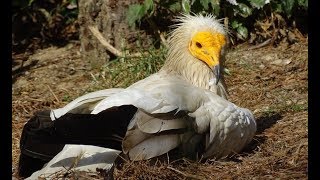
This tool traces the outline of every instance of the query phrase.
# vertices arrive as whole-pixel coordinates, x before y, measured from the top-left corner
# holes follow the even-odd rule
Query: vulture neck
[[[224,80],[222,76],[218,84],[219,85],[209,85],[209,81],[215,76],[210,68],[206,64],[192,56],[189,52],[188,48],[186,47],[179,46],[179,42],[176,46],[171,46],[169,49],[168,56],[164,65],[159,72],[164,72],[168,74],[177,75],[181,76],[187,81],[193,85],[201,88],[209,90],[227,99],[227,94],[226,89],[224,85]]]
[[[214,76],[211,70],[202,62],[194,58],[190,54],[186,55],[186,53],[181,53],[180,56],[175,57],[175,56],[171,57],[169,54],[169,56],[161,70],[166,71],[166,73],[179,75],[184,77],[187,81],[195,86],[206,89],[210,89],[209,84],[209,80]]]

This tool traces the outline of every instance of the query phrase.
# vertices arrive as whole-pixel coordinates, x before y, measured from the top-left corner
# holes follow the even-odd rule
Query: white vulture
[[[182,15],[176,19],[177,23],[168,40],[169,46],[167,57],[163,67],[156,73],[131,85],[127,88],[108,89],[90,93],[76,99],[63,108],[52,110],[50,116],[53,121],[69,113],[98,115],[116,107],[135,106],[132,118],[126,120],[127,126],[124,131],[125,135],[122,140],[122,151],[133,161],[148,159],[164,154],[175,148],[180,148],[185,153],[198,153],[205,158],[221,158],[240,151],[251,141],[256,131],[256,122],[251,112],[247,109],[239,107],[227,100],[227,95],[222,74],[222,68],[228,37],[223,25],[211,15],[204,16],[200,15]],[[59,159],[67,158],[62,154],[80,145],[67,145],[48,165]],[[196,152],[200,142],[204,144],[203,152]],[[107,127],[110,119],[104,118]],[[91,155],[103,150],[92,151]],[[120,120],[112,120],[113,125]],[[82,144],[81,148],[86,147]],[[44,172],[42,169],[40,174]]]

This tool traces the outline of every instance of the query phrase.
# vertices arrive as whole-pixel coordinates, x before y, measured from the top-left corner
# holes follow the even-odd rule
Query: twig
[[[61,87],[63,88],[59,88],[62,90],[69,94],[70,94],[69,90],[65,89],[67,88]]]
[[[33,101],[43,102],[44,101],[40,99],[36,99],[34,98],[29,97],[27,98]]]
[[[16,66],[12,68],[12,74],[14,74],[22,71],[22,70],[35,65],[37,64],[38,60],[22,60],[21,64]]]
[[[147,21],[153,30],[153,31],[157,33],[160,38],[160,39],[162,43],[165,47],[168,47],[168,45],[167,41],[164,36],[162,32],[161,34],[161,32],[157,26],[151,19],[147,19]]]
[[[274,43],[276,39],[276,37],[278,33],[278,29],[276,29],[274,21],[274,13],[271,13],[271,21],[273,29],[272,39],[271,40],[271,44],[275,44]]]
[[[144,149],[140,152],[140,153],[136,155],[136,156],[130,163],[128,167],[124,169],[124,172],[126,172],[128,168],[132,166],[133,164],[142,153],[143,153]],[[130,159],[130,158],[129,157],[129,159]]]
[[[98,27],[90,26],[88,27],[89,29],[96,38],[100,41],[102,45],[106,47],[108,51],[109,51],[113,54],[119,57],[122,57],[123,55],[123,53],[122,53],[111,45],[111,44],[106,41],[106,40],[102,35],[97,28]]]
[[[201,180],[205,178],[201,178],[200,176],[193,175],[191,174],[187,174],[176,169],[172,167],[168,166],[167,168],[180,174],[188,178],[197,179]]]
[[[162,42],[165,46],[165,47],[169,47],[169,46],[166,39],[165,38],[163,34],[163,33],[160,32],[160,29],[158,32],[161,40]]]
[[[296,163],[296,161],[299,157],[299,153],[302,146],[307,146],[308,145],[307,142],[304,142],[300,143],[296,151],[295,153],[294,151],[294,155],[292,160],[295,165]]]
[[[57,97],[53,91],[48,84],[47,86],[49,90],[52,94],[58,103],[60,103],[60,101]]]
[[[90,74],[91,76],[96,83],[98,82],[98,81],[95,76],[91,73]]]
[[[118,57],[141,57],[142,55],[141,53],[137,53],[126,55],[114,47],[109,43],[107,41],[99,31],[97,28],[98,27],[90,26],[88,27],[89,29],[95,37],[99,40],[101,44],[107,48],[107,50],[113,54]]]
[[[19,70],[23,68],[23,63],[22,61],[21,65],[13,67],[12,70],[12,74],[13,74]]]
[[[251,50],[261,48],[268,45],[272,42],[272,39],[269,39],[259,44],[248,48],[247,50]]]
[[[121,159],[127,163],[129,163],[128,159],[124,158],[126,157],[121,156],[121,154],[118,154],[118,155]]]
[[[17,105],[22,108],[27,114],[29,114],[29,110],[28,112],[23,105],[19,104]]]

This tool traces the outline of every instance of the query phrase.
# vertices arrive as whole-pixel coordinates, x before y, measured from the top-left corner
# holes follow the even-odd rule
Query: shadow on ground
[[[241,154],[245,154],[244,155],[253,153],[257,148],[267,140],[267,136],[264,135],[265,130],[269,129],[281,119],[282,119],[282,115],[279,113],[275,113],[271,114],[265,114],[261,116],[256,119],[257,125],[257,130],[256,134],[253,139],[248,145],[242,152]]]

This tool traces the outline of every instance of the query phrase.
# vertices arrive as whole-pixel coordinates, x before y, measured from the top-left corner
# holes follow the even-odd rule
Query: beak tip
[[[214,84],[218,85],[219,79],[220,78],[216,78],[216,83]]]
[[[219,64],[215,66],[212,68],[212,69],[215,76],[215,84],[217,85],[220,79],[220,74],[221,76],[220,71],[220,65]]]

